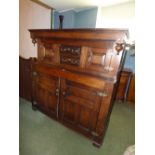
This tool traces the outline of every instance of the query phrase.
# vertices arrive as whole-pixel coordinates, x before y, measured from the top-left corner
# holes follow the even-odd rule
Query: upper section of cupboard
[[[125,30],[117,29],[68,29],[56,30],[38,29],[33,30],[29,30],[31,35],[32,41],[34,44],[37,43],[38,49],[38,63],[42,63],[50,65],[56,66],[61,69],[66,69],[71,71],[75,71],[80,73],[89,74],[107,79],[116,83],[117,79],[117,73],[121,70],[124,60],[125,54],[124,49],[125,51],[125,41],[128,36],[128,31],[124,29]]]

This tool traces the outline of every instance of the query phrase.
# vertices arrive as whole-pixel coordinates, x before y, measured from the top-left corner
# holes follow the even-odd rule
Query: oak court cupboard
[[[64,29],[58,30],[36,29],[30,29],[30,35],[32,39],[32,43],[37,44],[38,53],[38,57],[31,60],[31,69],[32,89],[31,93],[32,107],[39,110],[68,127],[90,138],[95,146],[101,146],[108,124],[112,108],[118,81],[119,81],[120,72],[122,69],[126,53],[125,46],[125,41],[128,36],[128,31],[124,29]]]

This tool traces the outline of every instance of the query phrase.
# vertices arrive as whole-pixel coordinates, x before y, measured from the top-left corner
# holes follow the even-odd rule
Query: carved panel
[[[103,71],[104,69],[104,68],[106,61],[106,55],[107,49],[91,48],[90,49],[89,47],[88,52],[86,63],[86,68],[94,70],[98,70],[99,69]]]
[[[59,63],[60,59],[59,61],[59,45],[55,44],[48,44],[44,43],[44,54],[43,61],[50,63]]]
[[[106,50],[104,49],[90,48],[89,47],[88,54],[88,63],[94,65],[99,65],[103,66],[105,61],[105,56]]]
[[[80,61],[79,60],[75,58],[61,57],[61,61],[60,59],[61,63],[64,63],[78,66]]]
[[[60,63],[64,64],[62,63],[73,65],[79,66],[80,62],[81,47],[73,46],[61,45],[60,48]]]
[[[53,46],[51,45],[47,45],[49,46],[45,45],[45,55],[44,60],[48,61],[52,61],[54,57],[55,53],[54,52]]]
[[[65,53],[68,52],[66,53],[71,54],[75,55],[80,56],[81,50],[81,48],[79,47],[73,46],[61,45],[60,50],[61,53]]]
[[[119,55],[117,52],[115,49],[115,48],[108,49],[104,48],[90,48],[89,47],[87,56],[86,61],[86,68],[92,70],[102,72],[107,72],[111,73],[110,72],[114,73],[118,68],[117,62],[119,62],[122,54],[122,51],[119,51]]]

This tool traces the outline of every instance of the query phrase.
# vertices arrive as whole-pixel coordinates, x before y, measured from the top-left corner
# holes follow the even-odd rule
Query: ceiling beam
[[[38,0],[30,0],[48,9],[55,9],[50,6]]]

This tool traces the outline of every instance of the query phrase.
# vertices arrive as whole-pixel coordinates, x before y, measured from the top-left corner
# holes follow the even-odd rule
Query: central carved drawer
[[[60,47],[60,63],[69,64],[79,66],[80,62],[81,47],[76,46],[72,46],[62,45]]]

